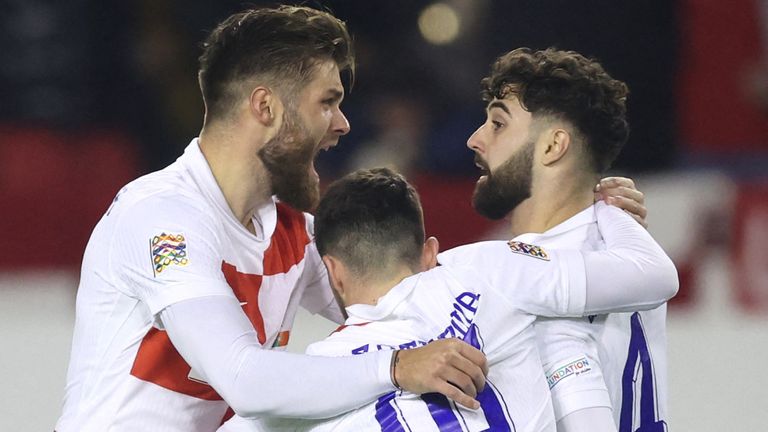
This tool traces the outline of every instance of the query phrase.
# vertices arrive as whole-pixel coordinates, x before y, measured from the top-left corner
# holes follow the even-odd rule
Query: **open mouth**
[[[326,143],[321,145],[319,148],[318,153],[321,149],[323,151],[327,151],[336,146],[338,142],[339,141],[330,141]]]
[[[310,176],[314,178],[317,181],[319,181],[319,175],[316,170],[315,164],[317,157],[321,151],[327,151],[334,147],[338,144],[338,140],[329,140],[324,142],[320,142],[316,147],[309,169]]]
[[[478,155],[475,155],[474,161],[475,165],[481,172],[481,176],[487,176],[489,173],[489,169],[487,165],[484,161],[480,159]]]

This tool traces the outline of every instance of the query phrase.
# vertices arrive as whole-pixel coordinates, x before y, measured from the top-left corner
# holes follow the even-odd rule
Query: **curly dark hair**
[[[425,236],[422,211],[418,194],[403,176],[387,168],[375,168],[367,170],[359,170],[345,176],[330,185],[315,212],[315,243],[321,256],[328,254],[340,259],[359,276],[376,276],[391,269],[391,264],[404,263],[410,266],[417,265],[420,258]]]
[[[232,15],[219,24],[210,34],[202,45],[204,51],[199,58],[199,80],[208,115],[214,118],[224,115],[233,107],[243,91],[241,84],[246,80],[257,78],[265,84],[280,88],[289,96],[285,102],[291,104],[291,97],[310,81],[318,63],[322,61],[333,60],[341,71],[347,71],[354,77],[354,53],[351,39],[345,23],[329,13],[306,7],[284,5],[276,8],[254,8]]]
[[[534,116],[556,116],[571,123],[584,140],[592,160],[592,168],[599,173],[606,171],[611,165],[628,139],[629,125],[626,119],[626,100],[629,90],[625,83],[611,77],[598,62],[573,51],[564,51],[553,48],[537,51],[526,48],[518,48],[499,57],[492,66],[490,75],[481,81],[483,101],[489,102],[496,98],[501,99],[512,94],[517,96],[522,106]]]

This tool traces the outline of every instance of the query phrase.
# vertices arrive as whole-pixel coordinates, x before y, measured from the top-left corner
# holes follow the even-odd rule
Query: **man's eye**
[[[497,130],[504,126],[503,125],[501,122],[496,121],[492,121],[493,130]]]

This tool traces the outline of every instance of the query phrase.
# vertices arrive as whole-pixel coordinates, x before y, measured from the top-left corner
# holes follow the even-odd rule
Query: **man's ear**
[[[437,266],[437,255],[439,251],[439,244],[438,240],[434,237],[429,237],[425,242],[423,247],[420,265],[421,265],[421,271],[426,271],[431,269]]]
[[[562,128],[556,128],[547,131],[545,138],[546,139],[542,161],[545,166],[551,165],[563,158],[568,151],[572,143],[570,132]]]
[[[322,255],[322,260],[326,267],[330,283],[333,288],[341,299],[346,305],[345,290],[345,286],[344,282],[346,279],[347,270],[343,263],[337,258],[330,255]]]
[[[249,109],[252,116],[264,126],[271,126],[274,124],[277,117],[278,111],[281,107],[281,102],[275,93],[267,87],[260,86],[253,89],[249,99]]]

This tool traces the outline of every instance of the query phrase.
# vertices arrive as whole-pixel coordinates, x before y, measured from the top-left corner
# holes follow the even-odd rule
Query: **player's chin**
[[[283,179],[275,193],[280,201],[299,211],[309,212],[315,209],[319,202],[320,197],[319,178],[314,168],[310,166],[304,169],[298,171],[294,171],[292,175]]]
[[[319,202],[319,187],[315,188],[310,188],[304,189],[301,193],[289,194],[280,194],[277,196],[280,201],[299,211],[306,212],[312,212],[317,206]]]

